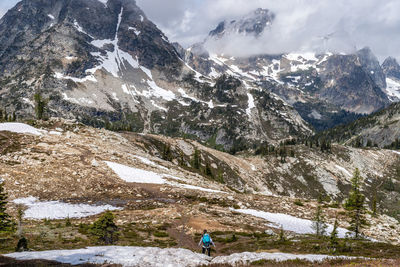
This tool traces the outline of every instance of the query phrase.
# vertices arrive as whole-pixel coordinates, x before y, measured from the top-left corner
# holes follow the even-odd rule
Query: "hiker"
[[[205,254],[207,250],[207,255],[210,256],[211,249],[210,245],[213,245],[215,249],[215,245],[210,236],[207,232],[207,230],[204,230],[203,235],[201,237],[199,244],[199,246],[202,246],[202,253]]]

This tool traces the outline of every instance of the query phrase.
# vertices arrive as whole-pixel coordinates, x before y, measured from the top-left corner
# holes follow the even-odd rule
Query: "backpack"
[[[210,245],[211,239],[209,235],[210,234],[205,233],[207,234],[204,234],[202,240],[204,245],[208,247]]]

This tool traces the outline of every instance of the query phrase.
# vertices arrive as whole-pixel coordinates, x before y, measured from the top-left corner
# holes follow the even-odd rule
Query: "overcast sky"
[[[216,27],[219,22],[225,19],[229,20],[237,18],[259,7],[270,9],[276,14],[276,18],[271,29],[258,39],[230,37],[223,41],[220,48],[234,54],[272,53],[328,49],[337,52],[350,52],[368,45],[381,60],[390,55],[400,58],[400,1],[396,0],[260,0],[137,0],[138,5],[142,8],[149,18],[162,29],[171,41],[177,41],[186,46],[203,40],[209,31]],[[0,16],[17,2],[16,0],[0,0]],[[321,38],[328,35],[332,37],[328,40]]]

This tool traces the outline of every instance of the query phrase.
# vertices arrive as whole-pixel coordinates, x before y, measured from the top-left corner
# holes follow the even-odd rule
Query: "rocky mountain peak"
[[[382,65],[383,70],[385,74],[389,77],[400,79],[400,66],[395,58],[391,57],[389,57],[385,59]]]
[[[376,56],[373,53],[369,47],[365,47],[355,53],[357,54],[360,63],[363,67],[370,75],[374,81],[381,89],[385,89],[386,87],[385,75]]]
[[[220,22],[216,28],[209,33],[209,36],[215,38],[220,38],[228,34],[237,34],[252,35],[257,36],[261,35],[264,30],[271,25],[275,17],[274,13],[266,9],[259,8],[246,15],[241,18],[236,20],[226,21]]]

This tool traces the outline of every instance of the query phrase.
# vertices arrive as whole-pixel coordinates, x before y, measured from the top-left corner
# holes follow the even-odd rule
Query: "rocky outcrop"
[[[386,84],[383,73],[378,62],[374,60],[370,61],[365,54],[367,50],[358,52],[363,56],[353,55],[336,55],[329,57],[323,65],[324,70],[320,72],[321,79],[324,83],[317,94],[324,99],[348,111],[369,114],[386,106],[389,102],[388,98],[381,88],[385,88]]]
[[[391,77],[393,78],[400,79],[400,66],[395,58],[391,57],[389,57],[385,59],[382,65],[382,68],[384,72],[387,77]]]

